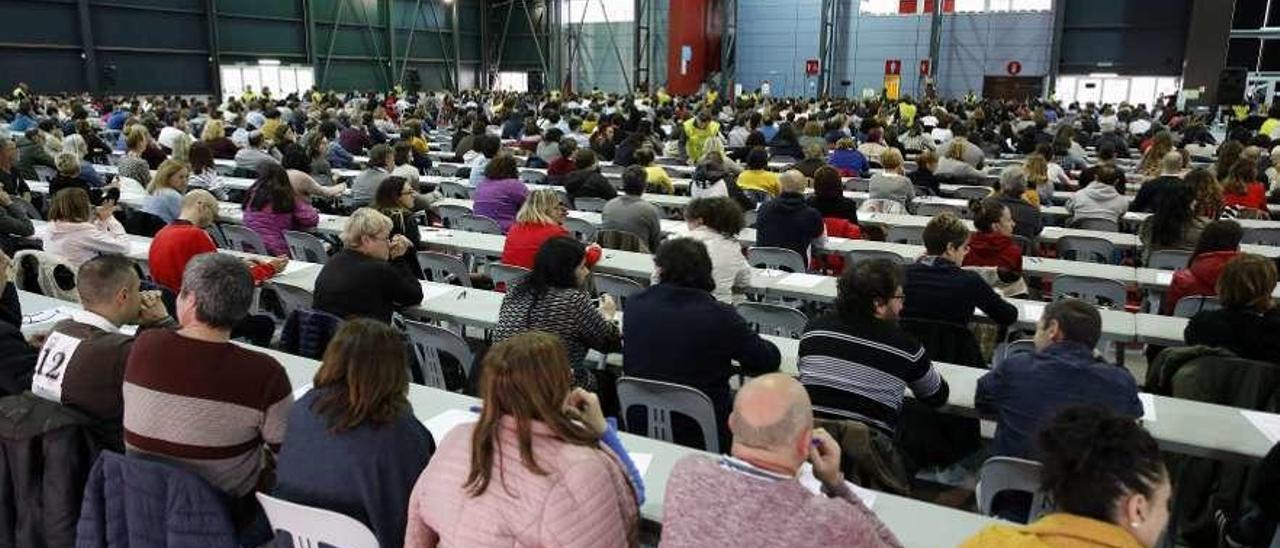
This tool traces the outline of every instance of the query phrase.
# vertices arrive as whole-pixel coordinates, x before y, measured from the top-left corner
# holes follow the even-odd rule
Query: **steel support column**
[[[483,79],[479,84],[480,88],[487,90],[492,89],[496,76],[496,72],[492,71],[492,67],[490,63],[490,55],[488,29],[488,10],[489,2],[483,0],[480,4],[480,16],[479,20],[480,28],[479,44],[480,60],[480,74]]]
[[[78,20],[80,29],[82,62],[86,86],[91,92],[96,93],[101,92],[100,88],[95,44],[93,38],[91,18],[89,12],[88,0],[78,0],[77,4]]]
[[[655,0],[634,0],[635,20],[635,28],[633,44],[634,64],[633,73],[637,88],[643,88],[647,94],[652,92],[651,78],[652,72],[653,13],[652,8]]]
[[[1054,23],[1051,46],[1050,62],[1048,78],[1045,88],[1048,96],[1053,96],[1056,92],[1057,77],[1060,72],[1061,52],[1066,7],[1064,0],[1053,0],[1052,5],[1054,17]]]
[[[315,42],[316,33],[315,26],[315,20],[312,11],[313,0],[301,0],[302,11],[304,22],[304,34],[307,62],[312,68],[314,72],[317,60]]]
[[[222,96],[220,66],[220,50],[218,32],[216,0],[205,0],[205,12],[207,27],[207,39],[209,51],[208,59],[212,88],[216,97],[220,100]],[[94,84],[90,89],[98,92],[95,79]],[[80,0],[81,5],[87,4],[87,0]],[[82,18],[82,24],[87,22]],[[93,58],[91,53],[89,59]]]
[[[928,78],[934,75],[940,74],[940,56],[941,38],[943,18],[943,1],[935,1],[931,22],[931,27],[929,57],[931,65],[930,70],[930,75],[923,78]],[[921,82],[922,93],[927,95],[928,91],[928,87],[926,82]]]
[[[839,36],[835,28],[836,21],[839,15],[838,10],[842,0],[823,0],[820,27],[819,58],[820,62],[820,69],[818,77],[816,95],[820,97],[829,96],[832,77],[835,73],[834,64]]]
[[[399,84],[396,78],[395,65],[395,52],[396,48],[395,43],[395,29],[393,25],[393,9],[392,0],[380,0],[378,5],[383,12],[383,22],[385,27],[388,56],[386,64],[382,68],[381,72],[387,75],[387,81],[390,83],[389,88]]]
[[[461,37],[460,32],[459,9],[458,5],[461,0],[454,0],[451,4],[451,14],[453,34],[454,64],[455,73],[454,78],[454,92],[461,92],[462,73],[461,60]]]
[[[737,0],[723,0],[723,29],[721,43],[721,56],[720,89],[721,96],[726,98],[731,97],[736,79],[736,39],[737,17]]]

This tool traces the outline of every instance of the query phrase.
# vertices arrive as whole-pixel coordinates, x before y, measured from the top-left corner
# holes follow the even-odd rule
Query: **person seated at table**
[[[350,120],[345,113],[339,116],[339,121],[343,128],[339,133],[336,141],[349,155],[358,155],[377,144],[371,138],[365,126],[358,122]]]
[[[50,223],[49,234],[44,240],[44,250],[65,261],[73,268],[77,269],[87,261],[100,254],[126,254],[129,250],[127,235],[122,225],[112,214],[115,208],[115,202],[107,200],[96,206],[91,204],[88,194],[81,188],[66,188],[54,194],[47,218]]]
[[[225,126],[221,120],[211,119],[205,123],[200,135],[201,141],[209,147],[215,158],[220,159],[233,159],[238,151],[238,147],[226,136]]]
[[[767,149],[763,147],[755,147],[748,153],[746,164],[746,169],[739,174],[736,180],[737,186],[757,203],[761,202],[765,199],[778,196],[781,191],[778,174],[768,170],[769,156]]]
[[[937,407],[948,402],[949,386],[933,366],[925,350],[917,340],[898,326],[897,321],[903,307],[903,273],[900,266],[886,259],[874,259],[860,262],[844,271],[838,279],[835,310],[810,320],[800,340],[797,365],[800,379],[814,402],[814,410],[819,416],[857,420],[892,436],[897,427],[905,389],[910,389],[916,399],[928,406]]]
[[[726,428],[732,401],[729,379],[737,374],[756,375],[777,371],[780,363],[780,353],[776,346],[763,338],[729,305],[716,300],[711,293],[715,286],[710,258],[704,244],[686,237],[665,241],[658,249],[655,258],[657,283],[628,299],[623,337],[624,373],[629,376],[680,384],[694,388],[708,396],[713,404],[721,447],[727,447],[729,438]],[[693,447],[703,447],[701,433],[694,424],[677,417],[675,428],[678,443]],[[632,416],[627,421],[642,420]]]
[[[975,307],[982,310],[992,321],[1001,326],[1010,325],[1018,319],[1018,308],[1003,300],[979,274],[960,269],[970,249],[970,231],[961,220],[951,213],[942,213],[930,220],[924,229],[922,238],[925,246],[925,255],[905,268],[905,300],[902,313],[902,318],[930,320],[965,326],[971,321]]]
[[[857,202],[843,194],[843,182],[840,174],[834,167],[825,166],[816,170],[813,176],[813,194],[807,198],[807,204],[818,211],[823,217],[828,236],[856,239],[862,237],[858,227]]]
[[[835,149],[829,155],[827,161],[831,166],[837,169],[842,177],[866,177],[869,172],[869,165],[865,156],[856,149],[854,138],[845,136],[839,139],[836,143]]]
[[[404,546],[410,548],[445,546],[540,546],[619,548],[638,545],[639,507],[643,498],[643,485],[611,422],[605,420],[596,394],[572,387],[564,348],[557,336],[537,331],[520,334],[492,346],[481,365],[481,394],[484,404],[477,421],[458,425],[445,434],[430,462],[414,486],[410,500]]]
[[[355,166],[354,155],[343,146],[339,138],[338,125],[332,120],[326,120],[319,125],[317,131],[324,139],[326,143],[325,153],[327,162],[334,169],[350,169]]]
[[[1077,192],[1064,204],[1071,217],[1071,224],[1084,219],[1098,219],[1119,222],[1129,208],[1129,200],[1118,187],[1123,188],[1122,175],[1118,169],[1109,165],[1096,166],[1093,175],[1093,180]]]
[[[118,176],[129,178],[141,184],[145,184],[151,180],[151,168],[149,163],[142,157],[142,153],[147,147],[150,136],[145,126],[138,124],[129,127],[125,134],[126,152],[117,162]],[[25,178],[35,178],[33,174]]]
[[[392,266],[405,272],[417,279],[423,279],[424,275],[416,253],[423,246],[417,221],[412,211],[414,198],[417,194],[412,184],[401,177],[393,176],[385,178],[379,186],[375,195],[374,207],[392,221],[391,237],[401,235],[407,239],[410,247],[405,253],[388,261]]]
[[[385,178],[389,177],[394,165],[393,151],[389,145],[375,145],[369,152],[369,158],[366,169],[362,170],[353,180],[351,186],[351,201],[354,206],[366,206],[372,204],[378,187]]]
[[[807,265],[811,246],[824,235],[825,226],[822,214],[816,209],[808,205],[803,194],[807,181],[799,171],[791,170],[779,176],[781,192],[778,196],[760,205],[757,214],[757,246],[789,249],[796,252]]]
[[[561,141],[564,137],[563,131],[558,128],[547,128],[537,146],[536,152],[534,156],[544,164],[538,166],[536,161],[527,167],[537,167],[548,168],[553,162],[561,157],[560,148]]]
[[[393,223],[388,217],[371,208],[360,208],[349,217],[340,237],[344,247],[323,266],[314,283],[314,308],[347,319],[358,316],[390,324],[394,310],[419,304],[423,297],[420,281],[403,269],[392,266],[388,261],[404,255],[412,250],[412,243],[402,235],[392,236]]]
[[[204,253],[217,252],[217,246],[206,229],[214,225],[218,214],[218,202],[210,193],[202,189],[195,189],[184,195],[180,214],[176,220],[158,231],[152,239],[148,254],[148,264],[151,278],[155,283],[176,295],[179,291],[183,272],[191,258]],[[267,261],[247,259],[256,285],[284,270],[289,260],[277,258]]]
[[[1121,194],[1127,194],[1127,179],[1123,169],[1116,165],[1115,161],[1117,154],[1114,143],[1104,142],[1097,145],[1097,163],[1082,170],[1078,179],[1078,184],[1083,187],[1087,186],[1097,178],[1098,171],[1105,167],[1111,167],[1117,174],[1115,185],[1117,192]]]
[[[911,180],[903,172],[903,157],[897,149],[890,148],[878,157],[883,169],[873,174],[868,183],[868,198],[894,201],[902,205],[904,209],[909,209],[914,196],[914,186]]]
[[[1026,175],[1028,188],[1036,193],[1040,204],[1045,205],[1052,204],[1054,190],[1060,186],[1064,188],[1066,184],[1058,178],[1056,172],[1049,166],[1057,164],[1051,164],[1046,156],[1038,151],[1028,155],[1021,167]]]
[[[313,197],[329,199],[341,196],[347,191],[347,184],[323,186],[312,176],[314,161],[302,144],[290,143],[284,147],[281,165],[285,168],[290,183],[298,197],[309,201]]]
[[[940,185],[941,183],[935,173],[938,168],[939,163],[939,159],[936,153],[927,150],[920,153],[916,159],[917,169],[907,175],[915,189],[913,190],[927,189],[931,194],[936,196],[941,194]]]
[[[1055,511],[1026,526],[1001,524],[986,527],[961,544],[961,548],[1056,546],[1133,547],[1152,548],[1157,546],[1170,517],[1171,482],[1158,444],[1146,430],[1130,416],[1112,416],[1107,410],[1091,407],[1075,407],[1061,411],[1037,437],[1041,456],[1040,486],[1055,503]]]
[[[186,190],[187,182],[190,175],[190,170],[187,163],[174,160],[166,160],[156,171],[146,188],[147,194],[142,206],[141,211],[155,216],[167,224],[176,219],[180,213],[182,197]]]
[[[737,394],[729,424],[734,440],[728,455],[689,454],[676,463],[669,476],[663,506],[662,546],[674,548],[714,546],[786,546],[796,548],[822,548],[834,546],[896,547],[902,544],[853,491],[841,472],[841,447],[828,432],[813,427],[813,412],[804,388],[788,375],[775,373],[749,380]],[[811,466],[812,475],[822,487],[820,493],[797,480],[807,464]]]
[[[968,146],[973,146],[968,140],[962,137],[958,137],[948,142],[947,146],[938,149],[944,155],[938,159],[936,168],[934,172],[938,176],[964,183],[980,183],[985,180],[985,174],[966,161],[966,155],[969,151]]]
[[[549,180],[560,180],[575,170],[575,164],[573,158],[579,147],[578,141],[572,137],[563,137],[560,141],[558,149],[560,155],[550,162],[547,169],[547,175]]]
[[[646,187],[645,192],[649,192],[661,194],[674,194],[674,186],[668,172],[661,166],[653,165],[655,157],[653,149],[642,147],[636,151],[634,158],[636,164],[644,169],[646,176]]]
[[[79,176],[87,182],[92,187],[101,187],[104,183],[103,179],[96,170],[93,164],[86,159],[89,151],[85,138],[78,134],[72,133],[63,139],[61,152],[58,154],[68,153],[72,154],[76,160],[80,168]],[[55,155],[55,164],[57,164],[57,159]]]
[[[274,481],[273,464],[283,438],[289,409],[293,402],[290,380],[283,367],[273,357],[231,342],[231,329],[247,315],[255,295],[250,271],[239,258],[223,253],[208,253],[192,259],[185,272],[176,308],[181,329],[153,329],[140,332],[132,345],[125,369],[123,390],[125,443],[127,453],[154,457],[194,472],[231,498],[231,512],[237,523],[248,523],[250,514],[256,510],[255,491],[268,491]]]
[[[622,348],[621,334],[616,317],[618,307],[615,300],[607,294],[601,295],[598,310],[584,287],[590,275],[587,249],[583,244],[566,236],[556,236],[545,241],[538,250],[531,271],[507,290],[502,302],[494,335],[495,341],[505,340],[521,333],[534,330],[544,331],[557,335],[567,350],[576,385],[592,389],[596,386],[595,377],[584,362],[588,350],[593,349],[602,353],[619,352]]]
[[[1149,265],[1152,252],[1165,249],[1193,251],[1208,220],[1196,214],[1193,190],[1185,184],[1177,184],[1162,192],[1162,198],[1156,202],[1157,210],[1140,224],[1138,234],[1142,245],[1143,263]]]
[[[1138,398],[1137,382],[1126,368],[1105,362],[1095,350],[1101,337],[1102,319],[1096,307],[1082,300],[1064,299],[1048,304],[1036,326],[1035,352],[1015,354],[1006,358],[995,368],[979,378],[975,395],[975,407],[982,415],[995,417],[997,425],[994,441],[993,454],[1036,460],[1040,457],[1034,444],[1034,438],[1060,410],[1079,404],[1104,408],[1116,414],[1137,418],[1143,416],[1143,407]]]
[[[685,209],[684,215],[688,229],[685,237],[702,242],[707,250],[712,266],[712,277],[716,288],[711,292],[716,299],[725,303],[732,303],[742,300],[744,289],[750,285],[752,269],[744,257],[737,235],[744,227],[743,211],[734,200],[726,197],[694,198]]]
[[[14,278],[16,273],[11,268],[12,264],[11,257],[0,251],[0,396],[11,396],[20,394],[30,389],[35,367],[41,348],[33,345],[22,332],[23,310]]]
[[[57,173],[49,181],[48,192],[50,196],[66,188],[79,188],[89,193],[96,199],[100,199],[102,192],[100,185],[94,185],[87,179],[82,176],[80,166],[74,155],[70,153],[60,153],[55,157],[55,161],[58,166]]]
[[[1238,211],[1244,209],[1251,209],[1266,216],[1267,206],[1267,194],[1265,185],[1257,180],[1257,169],[1255,160],[1247,158],[1242,158],[1234,164],[1227,178],[1222,181],[1224,206],[1232,208]]]
[[[877,126],[872,128],[867,132],[865,141],[857,149],[866,159],[880,159],[883,168],[888,169],[888,167],[883,165],[882,157],[884,153],[891,149],[886,143],[884,137],[884,131],[882,127]]]
[[[1186,266],[1173,272],[1169,287],[1162,300],[1160,314],[1171,315],[1179,299],[1191,296],[1217,296],[1216,285],[1226,264],[1240,255],[1240,243],[1243,237],[1243,228],[1234,220],[1216,220],[1207,224],[1199,237],[1196,247]]]
[[[468,176],[468,183],[473,187],[477,186],[484,178],[485,169],[488,163],[502,150],[501,141],[497,136],[487,134],[482,132],[474,137],[475,149],[473,154],[465,163],[470,170]]]
[[[472,193],[474,214],[490,218],[497,222],[504,232],[508,231],[516,221],[516,216],[527,198],[529,190],[526,184],[519,179],[518,170],[515,158],[510,153],[502,152],[486,165],[485,177]]]
[[[825,157],[825,153],[826,149],[824,145],[816,143],[810,143],[804,147],[804,158],[788,167],[788,169],[793,169],[798,171],[808,178],[812,178],[815,171],[820,168],[827,165]]]
[[[407,141],[401,140],[392,146],[393,152],[393,162],[395,166],[390,175],[400,177],[407,181],[417,182],[421,175],[420,170],[413,164],[413,146]]]
[[[580,149],[572,154],[575,170],[563,177],[562,183],[571,200],[575,200],[580,197],[590,197],[611,200],[617,196],[617,191],[601,172],[595,152],[589,149]]]
[[[234,160],[236,169],[256,174],[260,172],[266,165],[279,164],[279,159],[269,153],[269,143],[260,131],[251,131],[248,138],[248,145],[237,152]]]
[[[1161,172],[1159,176],[1143,182],[1130,206],[1130,211],[1138,212],[1153,213],[1159,209],[1160,203],[1165,197],[1169,195],[1172,188],[1183,185],[1182,172],[1184,167],[1183,158],[1177,151],[1171,151],[1163,156],[1160,165]]]
[[[1275,335],[1280,327],[1280,313],[1271,296],[1276,286],[1277,274],[1275,263],[1272,259],[1245,253],[1227,262],[1216,284],[1217,294],[1223,309],[1200,312],[1190,319],[1184,331],[1184,339],[1188,345],[1203,345],[1227,349],[1244,359],[1280,363],[1280,342]]]
[[[1043,222],[1038,204],[1038,194],[1033,190],[1028,188],[1025,171],[1021,168],[1016,166],[1005,167],[1000,174],[1000,183],[998,199],[1008,208],[1015,223],[1014,234],[1026,238],[1034,243],[1043,229]],[[1033,204],[1029,199],[1037,201]]]
[[[277,466],[278,477],[273,496],[292,502],[338,512],[356,519],[369,526],[381,546],[403,546],[412,484],[425,468],[436,448],[432,435],[415,416],[408,396],[409,382],[403,336],[392,327],[365,318],[344,322],[329,344],[309,391],[291,407]]]
[[[644,169],[639,166],[630,166],[622,173],[623,194],[606,203],[601,216],[602,220],[601,229],[621,231],[636,235],[644,242],[648,251],[657,250],[662,235],[660,221],[661,215],[657,207],[642,198],[647,182],[647,175]]]
[[[45,344],[51,351],[69,351],[61,365],[60,373],[51,377],[36,375],[30,388],[35,395],[76,409],[94,419],[91,430],[96,441],[115,451],[124,450],[122,422],[123,412],[122,389],[126,363],[135,338],[120,331],[125,325],[137,325],[144,329],[155,327],[178,327],[166,311],[157,291],[140,291],[140,281],[132,260],[119,255],[105,255],[89,260],[77,272],[77,291],[83,308],[72,311],[69,318],[55,324]]]
[[[318,225],[319,214],[308,200],[297,195],[284,168],[278,165],[272,164],[265,166],[258,178],[247,192],[243,208],[243,224],[260,236],[265,248],[262,252],[271,256],[288,257],[290,252],[283,232],[311,229]]]
[[[1012,239],[1016,226],[1009,208],[996,198],[988,198],[980,201],[976,200],[970,202],[969,208],[977,232],[971,236],[969,243],[970,248],[963,261],[962,266],[995,267],[1000,285],[1018,282],[1022,275],[1022,250],[1020,245]]]
[[[571,235],[563,225],[568,212],[554,191],[548,188],[542,188],[529,193],[524,203],[517,212],[516,221],[508,231],[501,257],[502,264],[533,268],[535,256],[544,242],[554,237]],[[602,255],[599,246],[593,245],[587,248],[588,266],[594,265]]]
[[[203,189],[209,192],[222,201],[227,200],[229,193],[224,181],[218,173],[211,150],[204,141],[194,143],[190,148],[189,155],[190,173],[187,184],[188,191],[195,189]]]

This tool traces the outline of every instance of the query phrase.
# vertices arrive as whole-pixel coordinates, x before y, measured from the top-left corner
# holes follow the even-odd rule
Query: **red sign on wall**
[[[885,63],[885,75],[899,75],[901,72],[901,60],[897,59],[888,59]]]
[[[817,59],[806,59],[805,71],[808,76],[817,76],[820,72],[820,61]]]
[[[1011,61],[1007,64],[1006,69],[1009,75],[1014,76],[1018,75],[1022,71],[1022,66],[1020,62],[1016,61]]]
[[[920,61],[919,71],[920,75],[927,76],[931,74],[931,60],[927,58]]]

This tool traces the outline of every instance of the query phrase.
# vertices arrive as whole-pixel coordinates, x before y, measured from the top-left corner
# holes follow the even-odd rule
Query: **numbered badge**
[[[38,357],[32,383],[32,392],[38,396],[61,404],[62,385],[65,378],[66,368],[80,343],[80,339],[56,332],[51,332],[44,343]]]

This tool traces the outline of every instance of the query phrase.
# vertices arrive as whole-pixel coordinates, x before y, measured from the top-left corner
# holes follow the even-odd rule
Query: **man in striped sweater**
[[[125,442],[127,451],[162,456],[198,473],[216,487],[238,498],[270,486],[272,474],[264,469],[264,450],[276,453],[284,436],[286,416],[293,399],[289,380],[280,364],[269,356],[230,343],[230,329],[246,315],[252,301],[253,281],[247,266],[235,256],[209,252],[192,259],[186,267],[177,304],[180,330],[151,330],[138,335],[127,362],[123,387]]]
[[[811,320],[800,342],[798,366],[800,377],[812,400],[815,413],[820,416],[860,421],[892,436],[897,425],[905,389],[909,388],[918,400],[930,406],[941,406],[947,402],[949,391],[947,383],[933,367],[922,345],[895,324],[904,300],[902,268],[886,259],[862,261],[846,271],[838,281],[836,311]]]

